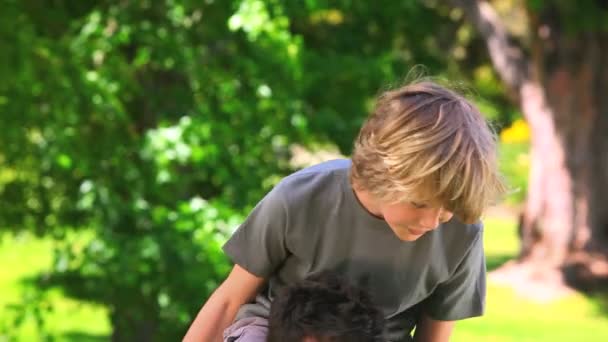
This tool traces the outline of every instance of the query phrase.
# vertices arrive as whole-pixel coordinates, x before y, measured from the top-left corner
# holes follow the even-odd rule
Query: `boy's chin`
[[[409,233],[406,233],[402,234],[396,234],[398,238],[402,241],[410,242],[418,240],[418,239],[424,235],[424,233],[422,234],[415,234]]]

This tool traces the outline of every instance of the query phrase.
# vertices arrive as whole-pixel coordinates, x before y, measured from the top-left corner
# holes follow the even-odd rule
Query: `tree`
[[[55,261],[49,277],[41,277],[42,286],[59,286],[72,296],[102,304],[109,308],[113,340],[174,340],[182,336],[193,314],[230,268],[219,247],[241,219],[244,211],[267,191],[276,179],[289,171],[288,148],[291,142],[304,140],[306,128],[290,118],[302,107],[298,87],[282,87],[287,83],[296,85],[300,73],[297,53],[298,41],[289,33],[286,18],[259,1],[256,9],[230,1],[96,2],[78,3],[68,2],[6,1],[0,14],[0,79],[0,108],[3,114],[0,123],[0,200],[4,203],[0,218],[1,229],[26,230],[55,239]]]
[[[525,279],[528,283],[540,280],[542,284],[564,282],[584,290],[598,290],[608,282],[608,211],[605,206],[608,186],[608,104],[608,74],[604,67],[608,61],[608,9],[603,1],[549,1],[527,1],[523,13],[527,14],[528,34],[518,39],[506,29],[505,23],[488,1],[458,0],[456,4],[462,8],[487,45],[487,50],[494,66],[531,128],[531,166],[526,204],[520,223],[521,251],[516,263],[505,266],[498,274],[513,280]]]

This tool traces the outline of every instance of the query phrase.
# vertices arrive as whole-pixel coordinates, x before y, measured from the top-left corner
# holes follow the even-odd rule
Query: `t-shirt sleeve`
[[[446,281],[440,284],[435,290],[428,300],[425,311],[431,318],[438,320],[458,320],[483,315],[485,308],[486,282],[486,267],[483,246],[483,226],[480,230],[471,246],[451,277]]]
[[[259,277],[267,278],[281,265],[288,255],[288,251],[285,243],[288,218],[287,207],[279,185],[272,190],[259,202],[246,219],[223,246],[223,250],[232,261],[251,273]]]

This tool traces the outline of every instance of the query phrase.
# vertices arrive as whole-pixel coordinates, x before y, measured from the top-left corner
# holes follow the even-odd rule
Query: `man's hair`
[[[342,279],[327,273],[312,276],[304,280],[281,289],[273,301],[270,309],[268,342],[301,341],[305,338],[313,338],[318,341],[347,342],[371,342],[382,341],[382,336],[384,325],[384,319],[380,310],[374,305],[366,292],[347,283]]]
[[[440,206],[452,212],[464,222],[473,223],[479,219],[484,209],[504,193],[505,187],[498,172],[496,156],[496,135],[477,108],[461,95],[433,82],[423,80],[383,93],[378,99],[374,110],[362,128],[355,142],[352,157],[351,181],[355,187],[369,192],[378,199],[392,203],[410,202],[429,203]]]

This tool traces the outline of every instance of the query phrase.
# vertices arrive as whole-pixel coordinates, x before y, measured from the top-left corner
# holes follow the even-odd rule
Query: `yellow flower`
[[[500,135],[501,142],[506,143],[516,143],[529,142],[530,138],[530,130],[528,124],[522,119],[517,119],[512,123],[510,127],[503,129]]]

